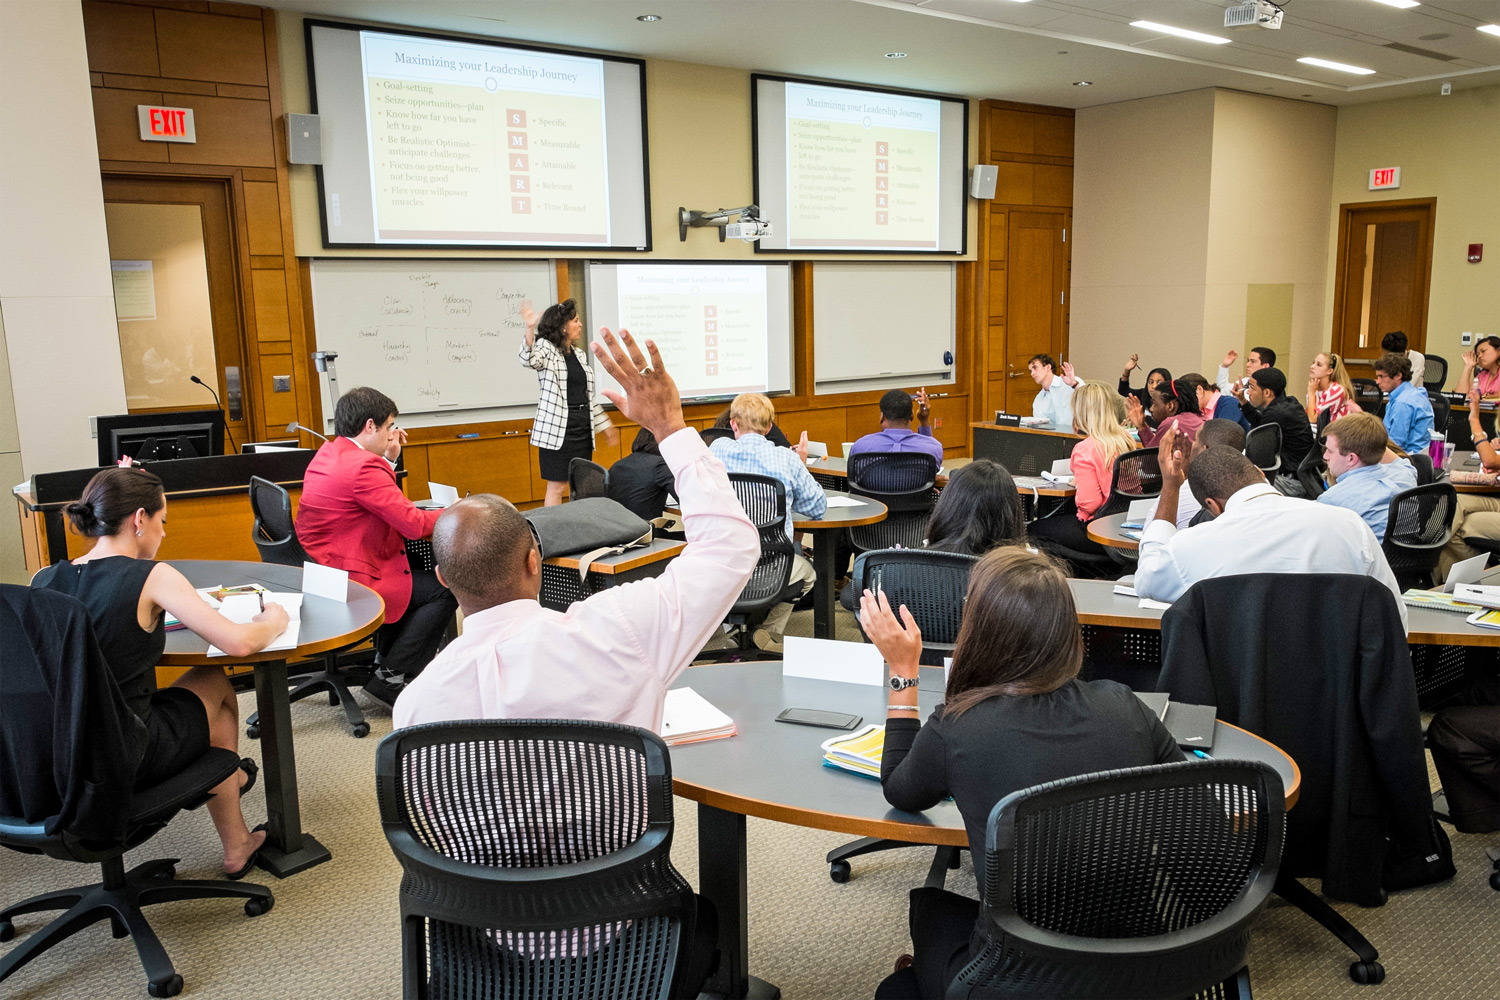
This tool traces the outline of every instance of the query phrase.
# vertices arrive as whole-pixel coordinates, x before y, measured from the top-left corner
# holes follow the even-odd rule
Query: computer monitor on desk
[[[214,456],[224,454],[225,423],[223,411],[215,409],[110,415],[95,417],[98,465],[103,466],[114,465],[126,454],[138,461],[165,460]]]

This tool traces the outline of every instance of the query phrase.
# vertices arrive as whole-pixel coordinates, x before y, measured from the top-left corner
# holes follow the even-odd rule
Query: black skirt
[[[170,687],[153,692],[146,724],[148,733],[146,749],[137,771],[135,788],[140,789],[148,788],[183,772],[210,749],[210,733],[206,709],[198,696],[186,688]]]
[[[592,458],[594,438],[590,408],[586,405],[569,407],[566,433],[562,446],[555,450],[538,448],[541,478],[546,481],[557,482],[568,482],[569,465],[572,458],[582,458],[588,460]]]

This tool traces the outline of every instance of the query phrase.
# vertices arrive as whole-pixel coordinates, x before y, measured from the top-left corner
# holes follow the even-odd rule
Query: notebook
[[[660,736],[670,747],[736,736],[737,730],[732,719],[690,688],[674,688],[666,692]]]
[[[880,777],[884,732],[884,726],[877,724],[869,724],[854,733],[831,738],[821,745],[824,766],[842,770],[879,781]]]
[[[1137,698],[1160,718],[1181,748],[1207,750],[1213,746],[1216,715],[1216,707],[1172,702],[1168,694],[1156,692],[1134,692]]]

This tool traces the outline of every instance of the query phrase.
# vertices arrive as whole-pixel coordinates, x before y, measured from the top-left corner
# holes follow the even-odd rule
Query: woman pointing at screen
[[[521,302],[521,315],[526,328],[519,356],[522,363],[536,371],[541,391],[529,441],[539,450],[540,473],[546,484],[545,506],[561,504],[572,458],[592,459],[595,433],[602,432],[608,445],[617,446],[620,437],[596,398],[593,371],[581,348],[582,327],[573,298],[548,307],[538,318],[529,300]]]

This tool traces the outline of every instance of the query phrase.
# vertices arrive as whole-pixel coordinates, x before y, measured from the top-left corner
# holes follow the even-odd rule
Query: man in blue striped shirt
[[[730,407],[730,426],[736,435],[733,440],[722,438],[713,442],[710,452],[723,463],[727,472],[767,476],[780,480],[786,489],[787,503],[786,531],[789,537],[794,537],[792,511],[813,519],[822,517],[827,509],[827,497],[806,468],[806,433],[796,448],[780,448],[765,437],[774,420],[774,407],[767,396],[757,393],[743,393],[735,398]],[[783,602],[774,608],[755,635],[756,645],[763,649],[779,652],[792,602]],[[799,596],[812,587],[816,577],[810,561],[799,554],[795,558],[790,583],[803,583]]]
[[[1409,461],[1398,458],[1382,465],[1386,453],[1386,429],[1379,419],[1370,413],[1358,412],[1335,420],[1325,432],[1324,457],[1330,476],[1337,478],[1335,484],[1317,498],[1318,502],[1348,508],[1360,515],[1370,527],[1378,540],[1384,539],[1390,503],[1395,494],[1417,486],[1416,471]]]

